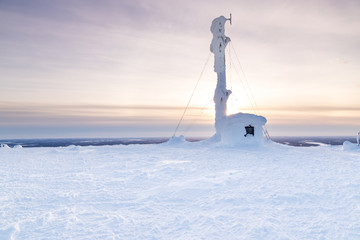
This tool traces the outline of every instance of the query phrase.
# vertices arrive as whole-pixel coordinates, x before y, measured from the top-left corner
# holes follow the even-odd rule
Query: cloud
[[[15,126],[13,125],[36,126],[43,125],[54,126],[59,125],[64,126],[68,126],[81,124],[86,125],[93,125],[95,124],[113,126],[129,125],[138,126],[142,125],[146,126],[175,125],[179,119],[185,107],[168,106],[134,105],[36,105],[0,104],[0,111],[1,115],[0,124],[3,126]],[[208,122],[209,120],[204,116],[197,114],[203,109],[198,107],[189,107],[185,121],[192,121],[195,119],[200,123]]]
[[[42,105],[33,104],[25,105],[10,103],[0,103],[0,128],[1,134],[0,138],[25,138],[48,137],[168,137],[172,135],[184,109],[183,107],[169,106],[121,105]],[[177,134],[187,132],[187,136],[200,137],[207,137],[211,135],[213,131],[213,120],[201,114],[201,108],[193,107],[188,110]]]

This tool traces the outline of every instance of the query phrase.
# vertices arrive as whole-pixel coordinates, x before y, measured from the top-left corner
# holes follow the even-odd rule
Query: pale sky
[[[235,0],[231,1],[113,0],[96,1],[92,0],[75,1],[67,0],[0,0],[0,138],[87,137],[170,137],[173,133],[203,68],[204,72],[177,135],[194,136],[211,136],[214,132],[214,104],[212,100],[216,83],[216,75],[213,71],[213,54],[205,66],[210,52],[209,47],[212,37],[210,26],[213,19],[222,15],[228,17],[232,13],[232,26],[227,22],[225,32],[232,40],[227,49],[227,68],[228,86],[233,92],[228,102],[229,113],[242,112],[259,113],[268,119],[267,127],[271,136],[353,136],[360,130],[360,0],[299,1],[289,0],[269,1]],[[249,94],[243,86],[247,80],[257,105],[257,112],[252,108]],[[241,72],[235,53],[239,59],[244,72]]]

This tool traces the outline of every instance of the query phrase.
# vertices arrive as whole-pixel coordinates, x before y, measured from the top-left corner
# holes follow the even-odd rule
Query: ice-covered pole
[[[212,20],[212,24],[210,29],[213,34],[213,38],[210,46],[210,50],[214,55],[214,70],[217,74],[217,85],[215,91],[214,97],[215,107],[215,124],[216,134],[221,137],[221,131],[226,120],[227,101],[231,91],[226,89],[226,77],[225,54],[225,49],[227,45],[230,41],[229,37],[225,36],[225,31],[224,26],[226,21],[231,19],[227,19],[223,16],[221,16]]]

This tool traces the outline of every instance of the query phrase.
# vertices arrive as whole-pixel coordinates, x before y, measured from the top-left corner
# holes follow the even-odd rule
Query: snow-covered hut
[[[263,131],[263,127],[267,121],[265,117],[247,113],[238,113],[226,117],[224,127],[221,133],[221,141],[228,145],[234,145],[245,144],[258,145],[263,143],[264,138]]]

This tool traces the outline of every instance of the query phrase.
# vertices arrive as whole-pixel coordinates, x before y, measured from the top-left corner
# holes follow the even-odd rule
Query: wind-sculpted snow
[[[343,150],[346,151],[353,151],[357,152],[356,151],[360,153],[360,146],[356,144],[352,143],[349,141],[345,141],[343,144]]]
[[[179,144],[114,146],[92,147],[40,148],[0,148],[0,239],[262,239],[360,239],[360,151],[344,151],[339,147],[322,147],[300,148],[271,144],[264,147],[240,148],[226,148],[197,143],[190,144],[179,141]]]

